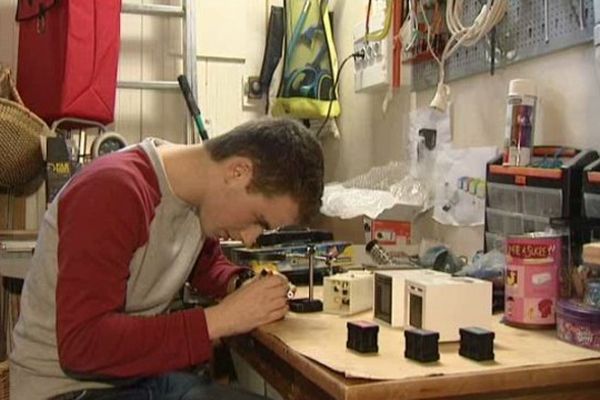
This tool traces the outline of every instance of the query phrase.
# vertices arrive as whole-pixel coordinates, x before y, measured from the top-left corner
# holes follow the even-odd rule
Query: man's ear
[[[233,183],[240,184],[245,187],[249,184],[252,178],[253,174],[253,163],[249,158],[236,156],[228,160],[228,164],[226,170],[227,180]]]

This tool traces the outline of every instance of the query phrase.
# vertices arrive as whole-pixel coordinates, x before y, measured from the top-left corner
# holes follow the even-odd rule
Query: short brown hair
[[[253,163],[253,175],[249,190],[260,192],[266,196],[281,195],[289,195],[298,202],[300,223],[307,224],[320,208],[323,191],[324,162],[322,149],[319,143],[302,124],[290,119],[280,118],[263,118],[245,123],[220,136],[208,140],[204,145],[214,161],[220,161],[233,156],[241,156],[249,158]]]

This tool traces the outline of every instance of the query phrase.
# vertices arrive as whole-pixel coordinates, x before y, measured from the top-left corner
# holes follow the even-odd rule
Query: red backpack
[[[17,86],[25,105],[49,124],[62,117],[73,117],[97,121],[103,124],[113,122],[120,37],[120,22],[121,0],[18,0],[16,19],[20,24],[17,78]]]

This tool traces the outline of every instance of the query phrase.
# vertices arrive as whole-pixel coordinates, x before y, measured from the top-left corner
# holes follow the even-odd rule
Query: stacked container
[[[585,168],[583,176],[583,198],[582,219],[579,230],[584,240],[593,242],[583,246],[582,261],[568,270],[568,286],[565,298],[558,301],[556,313],[558,338],[579,346],[600,350],[600,242],[594,242],[600,240],[600,159]]]
[[[548,146],[535,146],[533,154],[532,163],[550,157],[560,161],[560,167],[551,168],[503,166],[503,155],[499,156],[489,162],[486,171],[487,189],[486,198],[485,251],[496,249],[505,253],[506,247],[506,236],[511,235],[518,235],[534,232],[541,232],[551,227],[551,220],[557,218],[573,221],[573,217],[580,218],[582,207],[582,182],[583,168],[599,158],[596,151]],[[573,232],[573,246],[582,245],[583,239],[577,232]],[[575,258],[579,259],[579,252],[575,251]],[[600,193],[599,195],[599,211],[600,209]]]
[[[579,346],[600,350],[600,242],[588,244],[583,247],[583,263],[572,271],[571,280],[571,297],[559,300],[556,311],[557,321],[557,333],[559,338]]]
[[[486,169],[487,188],[486,193],[485,252],[495,249],[506,254],[507,237],[521,236],[535,232],[544,232],[553,227],[552,221],[559,220],[564,221],[566,233],[560,233],[568,238],[565,242],[568,250],[562,252],[560,268],[556,272],[560,287],[559,297],[566,297],[563,289],[565,277],[572,266],[572,260],[580,261],[581,247],[584,241],[578,225],[582,210],[582,175],[585,167],[599,158],[596,151],[550,146],[535,146],[529,166],[505,166],[502,154],[489,162]],[[504,304],[505,299],[504,287],[494,289],[494,304]],[[539,325],[552,326],[554,322],[555,297],[552,304],[549,320]],[[520,294],[520,285],[515,288]],[[535,306],[534,312],[539,309]]]

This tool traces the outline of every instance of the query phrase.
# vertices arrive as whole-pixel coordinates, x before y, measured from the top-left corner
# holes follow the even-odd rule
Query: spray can
[[[377,240],[375,239],[370,241],[370,242],[366,244],[366,250],[370,255],[374,261],[376,261],[380,265],[385,265],[393,263],[393,259],[386,250],[379,245]]]
[[[512,166],[526,166],[530,164],[533,150],[535,122],[537,101],[537,94],[536,85],[534,81],[527,79],[516,79],[510,81],[507,105],[507,111],[505,131],[503,165]]]

